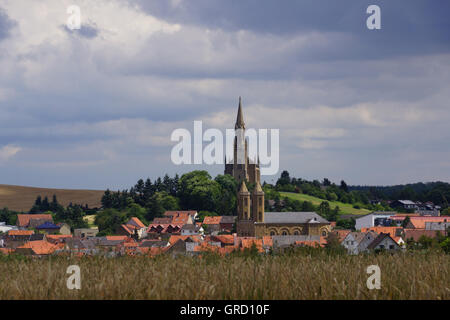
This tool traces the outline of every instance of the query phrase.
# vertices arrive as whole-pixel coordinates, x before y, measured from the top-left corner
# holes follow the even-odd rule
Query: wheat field
[[[51,202],[53,195],[56,195],[58,202],[64,206],[67,206],[71,202],[75,204],[81,204],[83,205],[88,204],[89,208],[100,207],[101,205],[101,198],[104,192],[103,190],[89,190],[61,189],[41,188],[21,186],[7,185],[0,184],[0,209],[6,207],[11,210],[19,212],[28,212],[33,205],[36,199],[39,194],[43,199],[46,195]]]
[[[363,255],[359,256],[333,255],[320,252],[312,254],[298,254],[254,257],[238,256],[220,257],[209,255],[201,257],[181,257],[159,256],[155,258],[143,257],[121,257],[117,258],[87,257],[81,258],[53,257],[41,259],[6,257],[0,257],[0,299],[199,299],[446,299],[450,299],[449,270],[449,256],[441,253],[405,253],[393,255]],[[381,270],[381,290],[369,290],[366,285],[368,275],[365,268],[370,265],[378,265]],[[65,273],[69,265],[79,265],[81,272],[81,290],[68,290],[66,284],[69,275]]]

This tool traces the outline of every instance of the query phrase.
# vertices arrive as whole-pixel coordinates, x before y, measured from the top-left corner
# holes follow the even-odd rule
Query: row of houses
[[[135,216],[118,228],[116,236],[97,237],[97,229],[76,229],[72,236],[66,226],[54,223],[50,215],[18,215],[17,226],[0,225],[6,230],[0,238],[0,252],[9,254],[14,252],[36,256],[55,254],[100,255],[116,256],[121,255],[155,255],[165,253],[194,255],[209,251],[225,254],[254,247],[259,253],[299,246],[322,247],[326,245],[328,238],[321,236],[291,235],[275,235],[258,238],[250,237],[238,237],[234,230],[235,217],[207,217],[201,222],[197,221],[197,211],[167,211],[163,217],[156,218],[147,226]],[[446,217],[437,217],[414,215],[409,214],[409,221],[405,228],[401,226],[408,215],[391,212],[375,212],[357,219],[358,230],[333,230],[341,245],[351,254],[357,254],[374,250],[398,251],[404,248],[407,241],[411,239],[417,242],[423,235],[435,239],[438,230],[442,235],[447,235],[449,224]],[[59,232],[55,232],[57,226]]]
[[[450,228],[450,217],[444,216],[423,216],[419,214],[401,214],[394,212],[374,212],[367,215],[357,218],[355,226],[357,231],[353,232],[350,230],[338,230],[334,231],[340,242],[347,250],[351,254],[358,254],[367,251],[381,249],[394,251],[404,249],[407,242],[412,241],[418,242],[422,237],[433,238],[437,238],[440,236],[447,236]]]
[[[359,217],[355,219],[355,226],[356,230],[360,230],[363,228],[367,228],[377,226],[402,226],[405,219],[408,217],[409,221],[405,228],[425,229],[428,223],[428,228],[435,228],[435,230],[447,230],[450,221],[450,217],[446,216],[426,216],[418,214],[403,214],[395,212],[380,211],[376,211],[369,214]]]

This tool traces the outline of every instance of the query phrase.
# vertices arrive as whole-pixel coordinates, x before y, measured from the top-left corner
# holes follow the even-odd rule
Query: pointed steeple
[[[246,186],[245,181],[242,181],[239,193],[241,194],[244,193],[249,193],[248,188]]]
[[[263,193],[263,190],[259,181],[258,180],[254,189],[254,192],[252,193]]]
[[[237,118],[235,126],[235,129],[245,129],[245,124],[243,118],[242,106],[241,97],[239,97],[239,104]]]

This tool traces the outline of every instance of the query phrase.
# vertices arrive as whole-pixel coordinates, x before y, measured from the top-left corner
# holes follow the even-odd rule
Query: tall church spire
[[[239,104],[237,118],[235,126],[235,129],[245,129],[245,124],[243,118],[242,105],[241,101],[241,97],[239,97]]]

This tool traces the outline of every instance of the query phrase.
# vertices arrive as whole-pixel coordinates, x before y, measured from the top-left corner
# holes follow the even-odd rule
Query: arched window
[[[288,235],[288,232],[287,231],[283,231],[282,234],[283,235]]]
[[[272,236],[276,235],[275,231],[270,231],[270,236]]]
[[[294,233],[294,235],[300,235],[299,231],[297,230],[295,230]]]
[[[324,237],[327,236],[327,233],[324,229],[322,232],[322,236]]]

